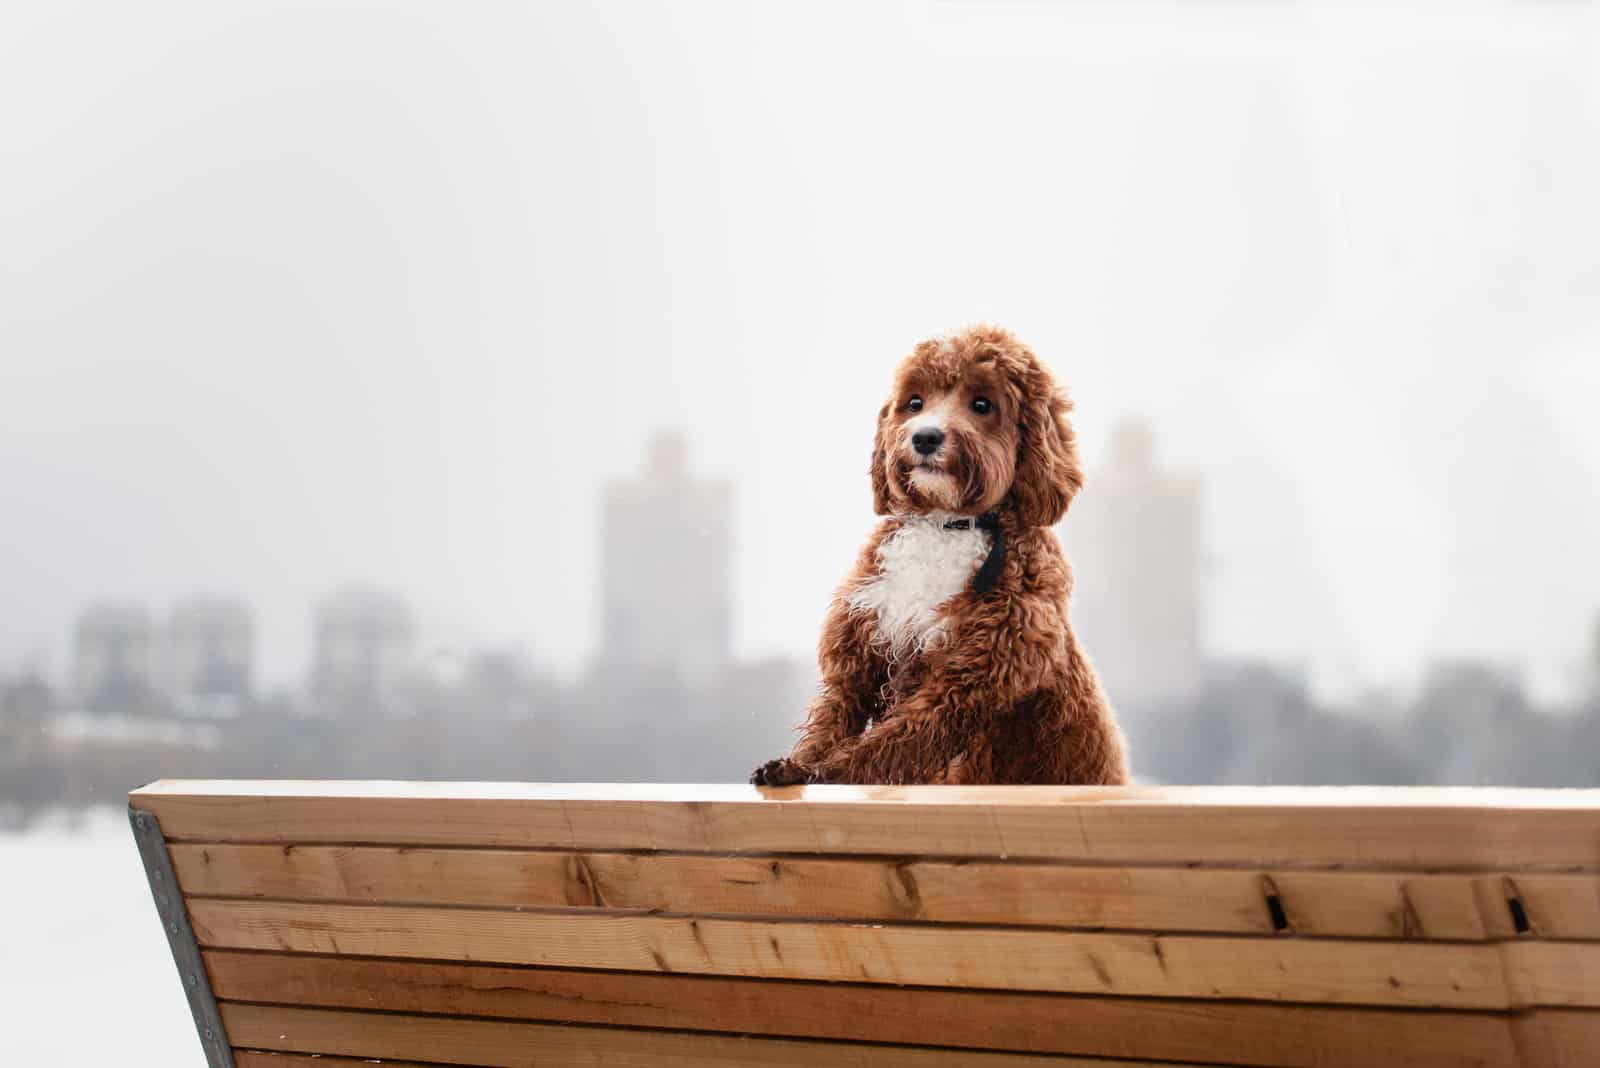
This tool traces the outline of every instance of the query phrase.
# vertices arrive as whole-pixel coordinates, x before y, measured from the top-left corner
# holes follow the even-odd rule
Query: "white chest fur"
[[[876,553],[878,572],[848,593],[848,604],[853,613],[876,615],[877,638],[893,661],[933,648],[944,637],[944,618],[941,606],[965,588],[989,551],[989,534],[979,529],[949,530],[943,528],[952,516],[936,514],[906,518],[899,529],[881,543]]]

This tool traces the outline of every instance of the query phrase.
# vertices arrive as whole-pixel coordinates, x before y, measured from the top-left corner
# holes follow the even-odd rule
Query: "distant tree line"
[[[1600,786],[1600,691],[1593,689],[1567,709],[1536,709],[1515,679],[1487,665],[1468,662],[1436,666],[1409,704],[1375,696],[1366,707],[1318,705],[1295,676],[1261,664],[1213,671],[1201,691],[1188,700],[1122,712],[1131,736],[1136,768],[1144,775],[1162,782],[1208,784]]]
[[[799,664],[771,661],[740,665],[707,683],[688,685],[669,674],[601,673],[568,688],[502,665],[478,665],[451,684],[420,682],[406,692],[402,705],[347,699],[334,706],[278,697],[260,701],[237,719],[207,722],[150,715],[79,719],[70,733],[38,703],[25,715],[0,715],[0,823],[20,823],[44,807],[123,803],[127,790],[158,778],[283,778],[548,781],[742,782],[753,766],[787,749],[811,693],[811,673]]]
[[[238,719],[210,722],[144,716],[127,719],[164,728],[153,732],[82,731],[64,736],[52,715],[48,691],[29,679],[0,687],[0,822],[19,823],[45,807],[121,803],[127,790],[160,777],[303,778],[547,781],[741,782],[754,764],[786,750],[815,684],[807,666],[781,661],[741,665],[709,682],[689,686],[670,674],[598,671],[578,685],[560,686],[502,659],[481,658],[451,683],[419,681],[406,692],[402,706],[353,698],[322,705],[280,696],[257,702]],[[1157,706],[1120,708],[1140,778],[1173,784],[1409,784],[1547,786],[1600,786],[1600,686],[1568,709],[1536,709],[1514,679],[1485,665],[1464,662],[1435,669],[1411,701],[1360,708],[1321,706],[1294,674],[1263,664],[1218,665],[1193,697]]]

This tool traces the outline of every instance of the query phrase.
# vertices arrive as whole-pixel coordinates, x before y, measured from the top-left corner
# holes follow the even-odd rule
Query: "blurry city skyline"
[[[1540,675],[1512,655],[1443,650],[1425,657],[1403,676],[1390,679],[1365,678],[1345,687],[1320,687],[1314,656],[1260,649],[1228,649],[1208,625],[1218,616],[1216,574],[1229,566],[1208,548],[1206,487],[1193,471],[1167,465],[1153,427],[1128,419],[1114,429],[1105,465],[1088,473],[1089,496],[1080,498],[1058,530],[1076,571],[1073,620],[1100,672],[1121,682],[1119,697],[1141,705],[1149,698],[1193,695],[1205,664],[1243,661],[1270,664],[1303,680],[1314,692],[1356,710],[1373,707],[1373,694],[1408,694],[1442,664],[1477,662],[1526,687],[1538,699],[1563,705],[1595,686],[1600,625],[1600,594],[1585,629],[1567,637],[1574,655],[1559,679]],[[209,607],[242,614],[248,632],[250,691],[258,694],[315,692],[323,656],[319,620],[331,603],[380,599],[406,632],[406,670],[446,678],[475,656],[506,656],[550,678],[574,680],[614,659],[625,618],[593,611],[594,633],[568,657],[552,657],[526,633],[491,635],[432,617],[404,583],[348,579],[316,593],[300,608],[300,626],[261,627],[262,610],[238,582],[180,586],[165,598],[102,594],[70,606],[63,631],[0,661],[0,677],[39,675],[68,695],[79,693],[82,655],[73,636],[98,615],[135,615],[158,639],[186,613]],[[688,598],[716,615],[720,658],[779,659],[811,663],[815,634],[800,648],[752,650],[738,641],[731,620],[744,591],[727,584],[745,537],[734,521],[742,487],[718,480],[705,482],[689,436],[657,427],[639,453],[639,470],[595,487],[589,510],[599,514],[624,484],[654,496],[628,517],[646,551],[658,533],[647,528],[653,506],[693,514],[713,493],[714,512],[686,522],[710,541],[695,557],[713,582],[715,596]],[[656,574],[647,552],[613,553],[612,559],[638,560],[630,582],[651,581],[642,592],[669,599],[673,583],[695,585],[692,576]],[[598,606],[612,596],[601,552],[595,552],[596,573],[589,599]],[[174,670],[158,647],[153,672],[163,679]],[[837,581],[818,594],[817,627]],[[879,520],[864,506],[863,533]],[[670,621],[672,611],[659,605],[656,617]],[[664,447],[675,454],[668,462],[655,455]],[[681,659],[675,646],[660,655]],[[289,635],[290,648],[272,646]]]
[[[0,825],[26,823],[50,805],[91,805],[152,774],[315,777],[727,781],[789,745],[816,683],[810,658],[747,658],[733,648],[730,631],[732,518],[738,487],[697,473],[683,437],[664,433],[654,438],[639,471],[604,487],[600,543],[603,626],[587,670],[575,679],[554,678],[545,665],[502,648],[430,648],[425,620],[396,592],[352,585],[329,592],[310,608],[314,655],[290,686],[257,684],[257,630],[251,605],[234,597],[189,596],[162,613],[137,602],[101,601],[84,606],[73,629],[71,670],[65,680],[0,674]],[[1099,497],[1080,502],[1071,551],[1087,569],[1074,594],[1074,625],[1130,738],[1136,772],[1144,781],[1577,785],[1593,782],[1600,731],[1600,645],[1595,645],[1586,688],[1554,703],[1529,693],[1524,680],[1494,661],[1457,657],[1429,663],[1414,694],[1370,692],[1337,702],[1313,693],[1304,666],[1271,658],[1231,656],[1212,647],[1200,625],[1205,612],[1201,521],[1206,487],[1192,474],[1162,466],[1147,427],[1122,427]]]
[[[972,319],[1004,322],[1035,347],[1073,392],[1090,476],[1105,466],[1113,426],[1132,415],[1154,427],[1163,463],[1204,482],[1204,633],[1217,654],[1302,665],[1321,693],[1413,685],[1431,661],[1474,657],[1520,670],[1538,693],[1579,687],[1600,592],[1600,419],[1600,269],[1600,70],[1593,3],[1087,5],[906,2],[799,5],[564,4],[443,10],[429,5],[9,5],[0,11],[0,494],[0,671],[42,652],[59,674],[76,611],[102,596],[163,607],[200,590],[233,593],[255,609],[262,684],[289,684],[311,660],[310,604],[353,580],[409,599],[430,648],[519,647],[564,676],[580,672],[600,633],[599,488],[636,470],[656,426],[686,428],[706,477],[735,484],[731,641],[738,656],[808,659],[826,602],[871,525],[865,471],[872,422],[896,361],[918,338]]]
[[[218,591],[193,591],[168,605],[102,597],[78,606],[60,670],[37,658],[0,673],[0,683],[33,680],[54,690],[49,702],[60,711],[221,719],[253,715],[265,703],[325,717],[342,707],[393,716],[411,715],[416,693],[458,685],[464,671],[512,672],[522,679],[604,686],[624,680],[704,691],[743,662],[781,663],[796,678],[813,673],[811,652],[774,658],[742,656],[732,641],[734,514],[740,488],[697,471],[687,436],[664,429],[654,432],[637,471],[598,489],[600,576],[595,593],[604,610],[589,653],[579,670],[563,672],[522,644],[449,645],[401,590],[350,581],[319,595],[305,610],[309,655],[291,677],[261,680],[262,649],[255,606],[242,597]],[[1116,706],[1137,717],[1193,705],[1209,687],[1245,671],[1319,700],[1307,663],[1292,658],[1240,655],[1218,648],[1204,627],[1211,608],[1204,522],[1207,487],[1194,473],[1165,465],[1151,427],[1133,420],[1118,426],[1108,464],[1090,479],[1100,492],[1075,502],[1072,525],[1058,527],[1075,568],[1072,623]],[[1529,690],[1527,674],[1502,659],[1441,655],[1420,666],[1417,685],[1436,687],[1443,678],[1467,669],[1485,686]],[[1534,701],[1575,710],[1600,693],[1600,609],[1597,605],[1572,690],[1553,696],[1530,693]],[[1343,714],[1380,718],[1411,695],[1371,688],[1333,701]],[[746,711],[798,719],[798,707]]]
[[[552,668],[516,647],[444,647],[426,641],[429,628],[403,594],[392,589],[349,583],[323,594],[308,609],[311,655],[294,679],[258,685],[260,649],[255,608],[236,594],[193,593],[165,606],[101,597],[79,607],[68,641],[70,661],[63,672],[34,661],[9,674],[18,684],[49,687],[51,711],[224,720],[255,715],[262,704],[287,701],[311,715],[337,715],[340,707],[408,716],[414,692],[457,682],[462,672],[488,662],[530,678],[553,679]],[[590,681],[632,679],[694,689],[714,687],[738,662],[729,624],[735,593],[730,584],[735,485],[705,478],[692,466],[690,441],[678,432],[657,430],[636,473],[607,483],[601,495],[601,624],[585,672]],[[1192,701],[1214,657],[1204,638],[1200,512],[1204,489],[1192,476],[1159,466],[1150,428],[1132,422],[1122,427],[1101,496],[1081,507],[1071,550],[1088,562],[1089,578],[1076,583],[1072,618],[1109,691],[1118,702],[1143,709]],[[785,658],[801,676],[810,673],[810,657]],[[799,709],[774,709],[777,716],[799,716]],[[1275,667],[1294,676],[1295,665]]]

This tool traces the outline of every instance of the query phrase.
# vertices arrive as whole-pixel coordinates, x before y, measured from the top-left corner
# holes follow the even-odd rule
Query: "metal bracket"
[[[134,836],[156,905],[205,1054],[207,1068],[235,1068],[231,1050],[210,983],[187,912],[159,823],[154,815],[130,807],[129,814]]]

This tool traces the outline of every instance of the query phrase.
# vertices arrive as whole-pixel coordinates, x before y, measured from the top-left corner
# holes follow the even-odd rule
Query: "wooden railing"
[[[447,1065],[824,1064],[1029,1066],[1144,1062],[1270,1066],[1600,1065],[1600,791],[1366,789],[812,788],[761,792],[749,787],[162,781],[130,795],[157,899],[177,881],[162,914],[212,1063],[264,1068],[354,1065],[358,1058]]]

